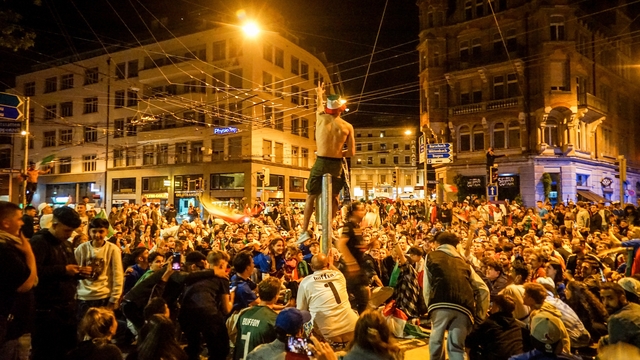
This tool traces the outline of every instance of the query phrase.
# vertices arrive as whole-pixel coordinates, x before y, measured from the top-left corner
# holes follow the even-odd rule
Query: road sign
[[[0,121],[0,134],[20,134],[22,129],[22,124],[21,122],[11,121]]]
[[[498,189],[497,185],[488,185],[487,188],[487,192],[488,196],[495,197],[499,196],[498,195]]]
[[[427,164],[444,164],[453,162],[452,145],[451,143],[432,143],[426,144],[427,150],[427,154],[426,156],[427,160]]]
[[[426,145],[428,150],[439,149],[449,149],[452,147],[452,143],[431,143]]]
[[[446,158],[431,158],[427,159],[427,164],[442,164],[453,163],[453,159],[450,157]]]
[[[11,94],[4,93],[0,93],[0,118],[11,120],[20,120],[23,118],[23,114],[21,108],[23,104],[22,100],[19,96]]]
[[[439,184],[439,181],[437,180],[429,180],[428,179],[427,184]]]
[[[431,153],[427,154],[427,156],[428,159],[446,158],[450,158],[453,156],[449,153]]]
[[[0,106],[4,105],[12,107],[20,107],[23,103],[22,99],[18,96],[13,94],[4,93],[0,93]]]

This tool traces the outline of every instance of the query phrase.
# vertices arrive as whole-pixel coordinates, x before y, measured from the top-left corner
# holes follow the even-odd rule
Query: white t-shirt
[[[301,310],[308,310],[311,314],[314,322],[324,337],[335,337],[355,330],[355,325],[358,317],[351,307],[347,290],[346,281],[344,276],[341,272],[334,270],[323,270],[317,271],[303,279],[300,283],[297,298],[297,308]]]

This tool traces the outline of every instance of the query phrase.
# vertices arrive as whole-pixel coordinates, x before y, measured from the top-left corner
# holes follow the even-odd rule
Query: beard
[[[605,308],[607,311],[609,315],[611,315],[617,312],[623,306],[618,305],[617,307],[612,307],[607,305]]]

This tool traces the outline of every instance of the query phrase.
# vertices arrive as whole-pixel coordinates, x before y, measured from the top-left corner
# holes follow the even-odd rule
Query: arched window
[[[558,139],[558,126],[556,120],[547,120],[546,124],[543,130],[543,142],[550,146],[559,146]]]
[[[470,151],[471,149],[471,135],[468,126],[465,125],[460,127],[459,132],[459,148],[461,152],[466,151]]]
[[[505,129],[505,127],[503,123],[497,123],[494,125],[493,136],[493,147],[497,149],[506,148]]]
[[[508,147],[511,148],[518,148],[521,146],[520,137],[520,126],[518,121],[511,121],[508,125]]]
[[[473,151],[484,151],[484,133],[482,125],[474,125],[472,129],[473,141]]]

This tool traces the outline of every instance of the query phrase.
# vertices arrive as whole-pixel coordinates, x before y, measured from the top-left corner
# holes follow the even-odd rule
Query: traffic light
[[[497,165],[493,165],[495,166],[490,167],[490,183],[494,184],[497,183],[498,179],[498,169]]]
[[[200,179],[195,179],[194,184],[195,182],[195,190],[200,190],[202,187],[202,178],[198,178]]]
[[[395,171],[393,171],[392,176],[392,184],[395,185],[397,181],[397,172]]]
[[[264,183],[265,176],[262,172],[258,172],[257,175],[258,180],[262,181]]]
[[[263,168],[263,180],[264,186],[269,186],[270,182],[270,170],[267,168]]]

